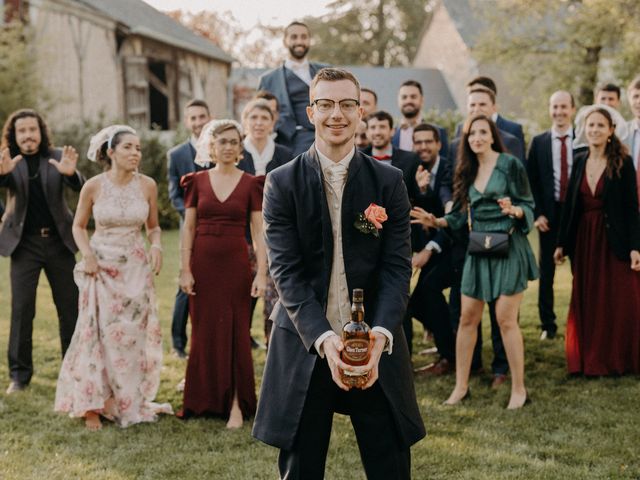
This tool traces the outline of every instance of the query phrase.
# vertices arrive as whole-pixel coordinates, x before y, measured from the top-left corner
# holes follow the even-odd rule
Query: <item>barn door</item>
[[[149,108],[149,83],[147,77],[147,57],[129,56],[124,58],[125,93],[126,103],[126,114],[128,123],[141,127],[148,127],[150,123]]]

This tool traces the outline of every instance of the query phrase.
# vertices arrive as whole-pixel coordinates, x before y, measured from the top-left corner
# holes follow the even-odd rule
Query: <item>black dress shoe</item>
[[[182,349],[174,348],[172,354],[176,357],[180,359],[186,359],[187,357],[187,355],[184,349]]]
[[[10,395],[17,392],[22,391],[26,389],[28,385],[22,383],[15,380],[12,380],[9,385],[6,391],[6,395]]]
[[[542,330],[540,337],[540,340],[551,340],[555,338],[556,336],[556,332],[554,332],[547,330]]]
[[[254,349],[266,349],[266,346],[258,341],[252,337],[251,338],[251,348]]]

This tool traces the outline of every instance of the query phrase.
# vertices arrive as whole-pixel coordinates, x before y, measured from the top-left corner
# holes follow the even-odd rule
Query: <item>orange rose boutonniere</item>
[[[379,237],[379,230],[383,228],[382,223],[388,219],[385,208],[384,208],[373,203],[371,203],[363,213],[358,214],[354,225],[356,229],[365,234],[372,234],[376,237]]]

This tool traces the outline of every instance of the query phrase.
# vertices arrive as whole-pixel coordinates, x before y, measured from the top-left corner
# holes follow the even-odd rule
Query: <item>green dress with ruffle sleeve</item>
[[[466,255],[461,282],[461,293],[467,296],[488,302],[496,299],[502,295],[512,295],[526,290],[529,280],[535,280],[538,276],[537,264],[527,237],[534,223],[534,202],[525,168],[517,158],[501,152],[483,193],[479,192],[472,184],[469,188],[469,199],[472,215],[472,227],[474,231],[489,232],[512,232],[508,257],[495,257]],[[444,216],[452,230],[462,228],[467,221],[467,209],[461,209],[457,203],[450,214]],[[503,214],[496,200],[510,196],[513,205],[523,208],[524,216],[520,219],[515,219]]]

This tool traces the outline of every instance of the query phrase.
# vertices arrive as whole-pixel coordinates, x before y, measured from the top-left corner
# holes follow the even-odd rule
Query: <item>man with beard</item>
[[[552,123],[551,129],[534,137],[532,141],[528,157],[527,168],[532,192],[535,202],[535,225],[539,232],[539,253],[540,279],[538,301],[538,307],[542,330],[540,340],[553,339],[556,335],[557,327],[554,309],[554,297],[553,286],[555,271],[555,264],[553,256],[557,242],[560,218],[573,163],[573,151],[572,147],[574,135],[572,124],[572,120],[576,110],[573,97],[568,91],[557,91],[549,98],[549,113]]]
[[[36,303],[36,292],[41,270],[44,270],[50,285],[59,320],[59,331],[63,356],[69,346],[74,330],[78,312],[78,293],[73,274],[77,249],[72,234],[73,216],[64,198],[64,185],[78,192],[86,180],[76,169],[78,155],[73,147],[53,148],[48,128],[39,114],[33,110],[23,109],[12,113],[4,125],[0,150],[0,187],[7,187],[8,199],[4,220],[0,225],[0,255],[10,256],[11,304],[11,322],[8,353],[8,361],[11,379],[7,395],[27,388],[33,373],[32,350],[32,334]]]
[[[168,181],[169,197],[174,207],[179,214],[181,228],[185,213],[184,198],[184,191],[180,184],[180,179],[186,174],[204,169],[194,162],[196,155],[196,143],[205,124],[211,120],[210,111],[207,103],[202,100],[194,99],[187,103],[184,112],[184,122],[186,127],[191,133],[190,138],[185,142],[169,150],[167,154],[168,164]],[[188,317],[188,295],[179,288],[176,296],[171,326],[173,353],[179,358],[186,359],[186,352],[187,338],[186,329]]]
[[[367,125],[367,136],[371,143],[371,145],[361,151],[366,154],[382,162],[400,169],[403,173],[403,177],[409,196],[410,200],[413,200],[417,192],[416,175],[420,160],[417,154],[412,151],[406,151],[398,148],[394,148],[391,142],[393,130],[393,118],[388,112],[382,111],[378,111],[366,117],[365,121]]]
[[[450,287],[453,278],[451,264],[452,246],[451,237],[442,229],[429,229],[425,233],[423,240],[416,248],[417,252],[412,259],[412,266],[421,270],[419,278],[410,300],[409,309],[411,316],[420,321],[432,334],[440,357],[438,361],[416,370],[418,374],[443,375],[455,371],[455,336],[450,318],[449,308],[443,290]],[[449,162],[439,155],[440,145],[439,131],[435,126],[423,123],[416,126],[413,133],[414,149],[420,157],[421,163],[416,173],[416,180],[419,191],[415,201],[416,207],[441,216],[451,209],[452,201],[452,176]],[[410,320],[405,323],[405,334],[409,339],[412,335],[412,324]]]
[[[289,52],[289,58],[279,67],[261,76],[258,89],[268,91],[276,95],[280,108],[280,116],[276,125],[279,143],[288,147],[297,155],[307,150],[314,140],[315,131],[306,114],[306,109],[309,103],[309,86],[313,77],[324,65],[307,61],[307,56],[310,46],[310,30],[306,24],[296,21],[289,24],[284,31],[284,44]]]
[[[422,86],[418,81],[412,80],[407,80],[401,86],[398,92],[398,106],[401,112],[402,116],[399,127],[393,136],[392,143],[394,147],[409,151],[413,151],[413,131],[414,127],[423,121],[422,114],[422,110],[424,99]],[[448,139],[446,130],[442,127],[436,126],[439,131],[441,147],[440,154],[446,157],[448,152]]]

